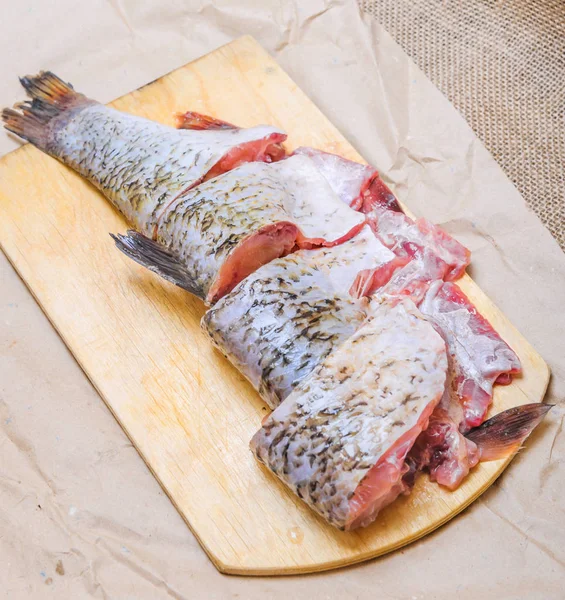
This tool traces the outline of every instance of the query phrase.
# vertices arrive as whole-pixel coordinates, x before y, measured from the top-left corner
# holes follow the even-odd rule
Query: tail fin
[[[521,445],[533,430],[540,422],[553,405],[535,403],[515,407],[499,413],[465,435],[466,438],[474,442],[479,448],[481,452],[481,461],[495,460],[506,457],[518,450]]]
[[[133,230],[128,230],[127,235],[119,235],[110,234],[114,240],[118,249],[139,264],[162,277],[166,280],[203,299],[203,292],[187,271],[185,266],[163,246],[157,242]]]
[[[6,129],[42,149],[46,148],[48,141],[48,126],[53,119],[59,116],[68,109],[89,101],[84,95],[76,93],[70,84],[66,83],[49,71],[42,71],[36,76],[27,76],[19,79],[31,101],[16,104],[14,108],[19,110],[9,109],[2,110],[2,118]]]

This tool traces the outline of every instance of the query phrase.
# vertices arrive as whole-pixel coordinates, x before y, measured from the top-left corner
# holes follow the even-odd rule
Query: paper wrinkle
[[[377,78],[379,95],[384,101],[386,124],[386,129],[381,119],[379,119],[378,126],[381,136],[380,143],[385,139],[388,152],[388,162],[384,164],[380,162],[373,163],[382,174],[383,178],[390,178],[399,149],[399,140],[406,140],[409,129],[409,112],[407,108],[408,98],[401,98],[406,104],[401,119],[394,118],[392,109],[393,99],[379,67],[381,56],[380,36],[371,35],[370,28],[365,28],[362,37],[368,58],[368,77]],[[373,27],[377,24],[364,15],[365,20]],[[399,99],[395,98],[394,104],[396,108],[400,107]],[[397,64],[406,68],[406,61]],[[409,74],[404,77],[405,82],[409,80]],[[383,108],[383,102],[380,102],[380,107]]]
[[[129,31],[132,37],[135,37],[135,31],[128,19],[125,11],[121,5],[120,0],[107,0],[108,4],[115,12],[118,17],[126,27]]]
[[[530,534],[526,531],[522,530],[519,526],[511,521],[495,510],[485,501],[481,501],[481,504],[489,511],[515,531],[520,535],[533,543],[545,554],[552,560],[559,564],[561,567],[565,567],[565,561],[560,560],[551,550],[546,547],[538,540],[537,540]]]
[[[520,265],[516,265],[513,260],[511,255],[509,256],[499,244],[496,239],[478,224],[472,223],[462,218],[459,222],[465,222],[469,223],[469,231],[471,231],[473,235],[478,237],[490,245],[496,252],[504,264],[512,274],[516,275],[519,273]],[[474,251],[480,249],[480,245],[474,247]]]
[[[275,52],[279,53],[288,48],[296,45],[309,28],[314,21],[332,9],[332,6],[324,6],[324,2],[317,2],[315,3],[324,7],[319,10],[315,9],[302,20],[300,18],[300,5],[296,2],[282,3],[280,6],[281,19],[284,23],[283,32],[281,39],[274,48]],[[314,1],[309,4],[309,10],[313,10]]]
[[[561,472],[565,459],[565,411],[565,257],[454,108],[423,76],[377,22],[361,16],[354,1],[281,2],[178,0],[167,1],[92,0],[85,20],[85,9],[68,0],[49,6],[23,0],[5,6],[0,37],[9,60],[0,62],[0,100],[3,106],[23,99],[17,76],[48,67],[91,96],[105,102],[140,86],[240,35],[252,33],[369,162],[373,163],[414,213],[439,223],[473,250],[472,272],[485,291],[551,365],[553,376],[547,401],[557,403],[495,486],[461,515],[434,534],[388,556],[350,568],[304,577],[264,579],[220,576],[76,364],[25,287],[2,256],[0,266],[0,524],[0,586],[8,598],[182,598],[240,598],[338,597],[344,600],[379,597],[399,599],[447,598],[456,593],[459,600],[523,597],[557,600],[563,597],[565,530],[565,491]],[[0,154],[17,146],[8,136],[0,135]],[[65,576],[54,572],[58,559],[64,563]]]
[[[33,447],[31,441],[28,441],[14,431],[14,429],[4,426],[2,429],[4,439],[12,443],[21,453],[26,459],[28,464],[36,475],[44,482],[53,494],[57,494],[59,490],[52,479],[47,475],[39,465],[34,448]],[[7,414],[7,404],[0,398],[0,408],[4,409],[3,413]]]
[[[133,556],[130,554],[127,555],[118,553],[113,549],[102,539],[97,545],[105,549],[105,551],[117,561],[150,583],[157,590],[163,589],[168,596],[177,600],[187,600],[190,598],[182,594],[172,588],[162,579],[161,579],[145,568],[141,565],[136,564],[134,560],[126,558],[126,556]]]

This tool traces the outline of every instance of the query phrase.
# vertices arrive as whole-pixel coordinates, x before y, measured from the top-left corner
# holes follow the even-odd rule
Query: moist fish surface
[[[425,252],[434,254],[447,265],[444,280],[451,281],[456,280],[462,276],[470,262],[470,251],[439,227],[422,218],[414,220],[402,213],[388,209],[375,202],[367,213],[367,218],[378,238],[400,258],[407,262]]]
[[[200,130],[234,130],[242,128],[227,122],[211,116],[192,111],[188,111],[182,114],[178,114],[176,118],[176,125],[178,129]],[[283,159],[287,154],[282,142],[270,141],[262,156],[258,159],[253,153],[256,149],[252,147],[244,149],[250,155],[249,162],[256,160],[263,160],[266,162],[273,162]],[[236,149],[226,156],[222,161],[219,166],[223,166],[223,163],[231,161],[234,157],[240,162],[248,162],[246,161],[241,161],[240,149]],[[223,168],[222,172],[229,170]]]
[[[453,386],[463,408],[459,425],[461,431],[465,432],[480,425],[485,419],[487,411],[492,401],[493,385],[497,383],[506,385],[510,383],[513,376],[521,373],[521,364],[516,354],[479,312],[456,284],[438,281],[431,285],[420,305],[420,310],[434,322],[446,340],[453,366],[454,376]]]
[[[181,195],[165,209],[156,227],[156,241],[169,256],[169,262],[175,262],[184,273],[178,284],[212,304],[235,287],[242,280],[262,265],[287,254],[294,248],[308,248],[337,245],[354,236],[365,224],[364,216],[345,205],[336,195],[308,157],[296,156],[274,163],[247,163],[223,175],[207,181]],[[142,242],[138,235],[135,240],[140,246],[136,255],[133,241],[123,237],[117,239],[118,247],[142,264],[158,272],[155,257],[155,244],[145,243],[147,252],[143,253]]]
[[[409,296],[445,339],[449,358],[449,377],[442,400],[431,416],[428,427],[419,437],[409,456],[412,479],[416,471],[427,470],[432,480],[452,490],[457,488],[475,465],[483,458],[482,450],[465,434],[482,423],[492,399],[493,385],[508,384],[521,369],[518,357],[477,310],[456,284],[442,281],[449,271],[449,266],[431,247],[425,247],[423,252],[419,251],[403,267],[396,270],[381,292],[393,296]],[[513,422],[508,422],[508,443],[518,444],[527,436],[513,430]],[[537,425],[534,413],[527,413],[532,416],[528,433]],[[483,437],[484,447],[492,441]],[[504,421],[498,420],[498,431]],[[501,444],[496,440],[497,448]]]
[[[20,79],[31,101],[17,105],[15,109],[5,109],[1,114],[6,128],[72,168],[89,180],[117,207],[137,230],[150,235],[161,212],[176,196],[209,176],[215,176],[249,160],[273,160],[271,149],[286,139],[286,134],[278,128],[263,125],[249,129],[197,130],[180,130],[109,108],[74,91],[71,86],[49,72],[43,72],[36,76]],[[273,156],[282,157],[277,150]]]
[[[454,490],[478,460],[493,460],[516,448],[548,409],[533,405],[500,414],[483,424],[495,384],[508,384],[521,367],[516,356],[457,288],[441,281],[460,278],[469,262],[469,251],[436,226],[423,219],[409,219],[374,168],[311,148],[300,148],[278,168],[268,168],[285,157],[283,130],[265,125],[246,129],[191,111],[179,118],[179,130],[106,107],[78,93],[49,71],[20,80],[32,100],[1,112],[6,128],[77,171],[99,188],[139,231],[116,237],[117,246],[136,261],[213,304],[259,267],[274,259],[273,269],[252,280],[242,295],[245,312],[231,299],[209,316],[215,342],[256,386],[271,405],[276,406],[340,344],[353,335],[367,316],[367,301],[361,298],[388,283],[386,293],[406,295],[418,303],[447,341],[451,366],[448,387],[411,452],[412,465],[428,469],[436,481]],[[366,215],[377,237],[395,256],[391,259],[383,245],[360,234],[366,247],[379,244],[371,258],[346,242],[363,226],[363,217],[337,207],[336,200]],[[272,323],[255,331],[254,325],[271,314]],[[303,248],[294,255],[278,260],[297,248]],[[330,247],[343,242],[345,250]]]
[[[425,470],[429,472],[431,480],[451,490],[457,489],[473,467],[478,463],[481,458],[480,450],[474,442],[463,435],[459,429],[460,416],[462,412],[457,396],[451,388],[451,381],[448,381],[445,392],[440,403],[431,415],[428,426],[417,439],[409,454],[408,460],[414,476],[416,472]]]
[[[405,463],[406,456],[442,396],[446,382],[447,360],[445,342],[409,299],[384,299],[377,301],[364,325],[325,359],[267,418],[250,444],[256,456],[293,491],[329,523],[341,529],[351,529],[371,523],[380,510],[407,489],[402,479],[408,467]]]
[[[346,159],[338,155],[326,152],[310,147],[299,147],[294,151],[293,155],[304,155],[310,157],[334,190],[344,202],[356,210],[367,212],[376,206],[397,212],[403,212],[394,195],[382,180],[376,170],[371,166]]]
[[[397,257],[396,261],[388,263],[385,271],[375,272],[374,289],[378,289],[398,270],[414,259],[418,259],[420,265],[413,265],[412,272],[421,267],[427,268],[434,262],[442,262],[446,270],[438,277],[447,280],[455,280],[462,276],[470,261],[470,251],[439,227],[422,218],[414,220],[405,214],[395,196],[382,180],[379,174],[373,167],[346,159],[340,156],[309,147],[298,147],[293,154],[309,156],[336,193],[344,203],[358,211],[365,213],[374,232],[384,245],[393,251]],[[367,281],[367,293],[371,292],[370,281]]]
[[[429,471],[431,479],[452,490],[457,488],[475,465],[489,456],[472,440],[464,435],[483,423],[492,400],[493,388],[496,383],[509,385],[513,376],[520,373],[521,366],[518,358],[455,283],[435,281],[429,287],[419,305],[420,310],[430,320],[445,339],[450,363],[448,384],[442,401],[431,416],[428,428],[422,433],[411,452],[410,458],[418,470],[425,469]],[[514,430],[515,420],[507,423],[507,440],[510,446],[521,442],[526,436]],[[528,433],[537,423],[533,414]],[[482,436],[483,449],[490,441]],[[499,420],[499,429],[503,421]],[[490,430],[491,437],[495,430]]]
[[[463,435],[459,430],[457,423],[458,419],[450,411],[456,405],[447,393],[430,417],[429,425],[417,439],[408,456],[406,462],[409,468],[403,479],[406,485],[411,488],[419,472],[425,470],[429,472],[431,480],[451,490],[456,489],[474,466],[479,462],[503,459],[518,451],[522,444],[552,407],[552,405],[537,403],[521,405],[502,411]]]
[[[202,326],[216,346],[249,380],[271,408],[275,408],[330,352],[354,333],[367,317],[368,299],[355,297],[356,282],[365,270],[372,270],[394,258],[393,253],[381,244],[366,225],[360,233],[340,246],[299,251],[265,265],[241,282],[232,292],[225,296],[203,316]]]

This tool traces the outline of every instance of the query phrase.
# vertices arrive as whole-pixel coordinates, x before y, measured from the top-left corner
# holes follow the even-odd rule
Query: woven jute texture
[[[378,20],[433,82],[455,105],[565,251],[565,0],[359,0],[360,7]]]

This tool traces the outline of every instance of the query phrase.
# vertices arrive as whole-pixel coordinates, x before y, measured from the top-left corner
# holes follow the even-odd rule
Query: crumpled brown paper
[[[16,76],[49,67],[89,95],[105,102],[138,87],[240,35],[252,33],[366,158],[377,166],[413,211],[438,222],[473,250],[472,276],[549,363],[554,374],[547,401],[558,403],[499,481],[464,513],[433,534],[391,555],[354,567],[317,575],[266,579],[219,575],[5,258],[1,255],[0,388],[0,588],[5,598],[124,598],[137,600],[167,598],[273,598],[277,597],[430,599],[562,598],[565,573],[565,483],[560,472],[565,458],[565,436],[561,430],[565,411],[565,256],[455,110],[421,74],[376,22],[361,18],[355,2],[342,0],[277,1],[97,0],[86,4],[62,0],[55,4],[22,0],[4,5],[0,22],[0,106],[23,98]],[[0,153],[17,146],[14,141],[1,135]]]

